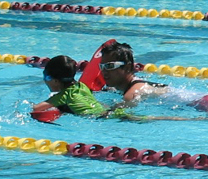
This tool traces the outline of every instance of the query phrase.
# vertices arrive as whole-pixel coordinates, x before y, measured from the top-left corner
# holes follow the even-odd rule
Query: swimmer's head
[[[103,56],[108,55],[112,56],[113,61],[119,61],[124,62],[124,65],[129,64],[131,64],[131,70],[133,73],[134,69],[134,65],[133,52],[131,46],[129,44],[125,43],[122,44],[117,42],[115,42],[110,45],[105,46],[101,51],[102,55]],[[110,58],[108,62],[111,62],[111,60]]]
[[[44,80],[46,81],[52,79],[56,79],[64,83],[69,83],[73,81],[76,73],[76,61],[67,56],[60,55],[60,56],[53,57],[46,65],[43,74],[44,72]]]

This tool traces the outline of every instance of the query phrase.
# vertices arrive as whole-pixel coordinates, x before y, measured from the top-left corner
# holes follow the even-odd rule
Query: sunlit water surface
[[[171,87],[179,89],[173,92],[172,95],[162,98],[149,99],[142,102],[136,107],[128,111],[136,115],[165,116],[176,116],[194,119],[190,121],[148,121],[140,122],[122,121],[118,119],[112,119],[108,120],[74,116],[70,114],[63,116],[55,122],[61,126],[40,123],[32,119],[29,114],[31,110],[31,103],[37,103],[48,98],[49,92],[42,79],[42,69],[34,68],[23,65],[1,63],[0,68],[0,126],[1,136],[31,137],[37,139],[50,139],[51,141],[62,140],[68,143],[81,142],[88,144],[99,144],[105,146],[132,147],[138,149],[151,149],[156,151],[165,150],[171,151],[174,155],[180,152],[185,152],[193,155],[199,153],[206,154],[208,145],[207,126],[207,121],[196,121],[197,117],[206,117],[206,113],[197,111],[193,107],[186,106],[186,102],[207,94],[207,80],[200,79],[180,78],[168,76],[161,76],[157,74],[137,73],[136,75],[147,80],[170,84]],[[29,56],[52,57],[58,55],[67,55],[78,61],[83,60],[90,60],[96,49],[105,41],[115,37],[116,41],[129,43],[133,47],[135,62],[148,63],[153,63],[157,66],[162,64],[187,66],[193,66],[199,69],[208,65],[207,59],[208,53],[206,49],[208,40],[207,31],[208,24],[204,21],[197,21],[177,19],[133,18],[127,17],[86,15],[82,14],[68,14],[48,12],[28,12],[0,10],[0,54],[19,54]],[[1,149],[0,170],[0,178],[67,178],[102,179],[113,178],[117,179],[150,178],[208,178],[207,171],[179,169],[164,167],[146,166],[103,161],[35,153],[26,153],[21,151]],[[52,1],[48,3],[89,5],[96,6],[132,7],[137,8],[141,7],[145,8],[186,10],[206,12],[206,2],[192,0],[175,2],[161,0],[156,2],[142,0],[137,2],[133,1],[114,2],[108,1],[74,1],[68,2],[64,1]],[[96,92],[95,95],[98,100],[108,105],[112,105],[122,100],[121,95],[113,92]],[[77,73],[76,77],[78,80],[81,74]]]

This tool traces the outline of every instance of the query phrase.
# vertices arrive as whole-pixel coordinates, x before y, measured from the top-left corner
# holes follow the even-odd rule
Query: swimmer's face
[[[63,85],[62,84],[59,80],[55,79],[50,80],[52,81],[45,81],[45,83],[51,92],[59,92],[62,88]]]
[[[103,76],[106,82],[106,85],[111,87],[115,87],[115,88],[121,84],[126,75],[125,68],[125,64],[123,62],[119,61],[110,53],[111,54],[104,54],[102,57],[100,65]]]

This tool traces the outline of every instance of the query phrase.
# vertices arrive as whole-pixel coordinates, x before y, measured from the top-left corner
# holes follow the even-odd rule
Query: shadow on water
[[[168,40],[172,40],[172,39],[180,41],[191,41],[191,43],[201,41],[208,41],[206,34],[200,37],[196,36],[189,35],[189,34],[193,34],[196,30],[193,26],[182,27],[178,27],[178,31],[183,31],[188,32],[187,36],[181,36],[170,34],[165,34],[155,33],[155,29],[164,29],[162,28],[172,29],[176,27],[174,25],[154,24],[139,23],[134,21],[129,23],[124,20],[126,19],[119,19],[123,21],[108,22],[108,18],[99,16],[94,16],[93,21],[92,19],[93,15],[80,14],[76,14],[77,19],[74,14],[52,13],[42,12],[20,11],[11,11],[6,14],[2,14],[2,19],[0,16],[0,24],[2,27],[6,26],[14,28],[23,28],[41,30],[48,30],[58,32],[63,32],[80,34],[101,35],[127,36],[131,36],[152,38],[156,38]],[[199,34],[204,34],[208,27],[201,27],[200,29],[201,33]],[[163,42],[161,44],[172,43],[174,42]],[[20,24],[16,19],[21,20],[24,17]],[[146,30],[143,30],[140,28],[145,26]],[[114,18],[109,20],[115,20]]]
[[[207,37],[186,37],[178,36],[167,34],[153,34],[151,30],[147,31],[143,31],[139,29],[135,29],[135,25],[129,25],[129,28],[125,27],[121,24],[113,25],[106,22],[96,22],[84,21],[68,20],[67,22],[61,21],[63,22],[54,21],[56,22],[44,22],[38,21],[39,19],[33,22],[28,21],[24,21],[20,23],[19,23],[15,20],[6,19],[1,20],[1,24],[7,24],[11,27],[16,28],[14,27],[31,29],[44,30],[48,30],[58,32],[64,32],[80,34],[101,35],[127,36],[146,37],[151,38],[170,39],[174,39],[191,41],[195,40],[196,41],[207,41],[208,39]]]
[[[169,51],[157,51],[155,52],[148,52],[144,54],[140,55],[135,55],[135,62],[144,63],[142,64],[151,63],[156,63],[156,62],[165,60],[178,56],[182,56],[189,55],[192,53],[190,52],[185,52]],[[193,52],[192,54],[194,54]]]
[[[4,78],[0,78],[1,82],[0,86],[2,87],[3,86],[7,86],[11,87],[14,86],[25,85],[34,84],[35,81],[35,84],[42,84],[43,82],[42,83],[42,78],[41,78],[34,76],[25,76],[27,77],[16,78],[12,78],[12,80],[10,79]]]

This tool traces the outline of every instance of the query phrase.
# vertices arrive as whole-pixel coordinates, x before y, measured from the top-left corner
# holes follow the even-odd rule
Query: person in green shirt
[[[44,78],[43,78],[46,85],[47,85],[51,92],[55,92],[57,93],[48,99],[33,106],[33,111],[42,111],[47,110],[53,107],[58,108],[63,114],[64,112],[81,115],[86,115],[91,114],[98,115],[104,113],[106,110],[95,98],[90,90],[84,83],[76,81],[74,78],[76,73],[76,61],[67,56],[60,55],[53,58],[47,63],[43,72]]]

